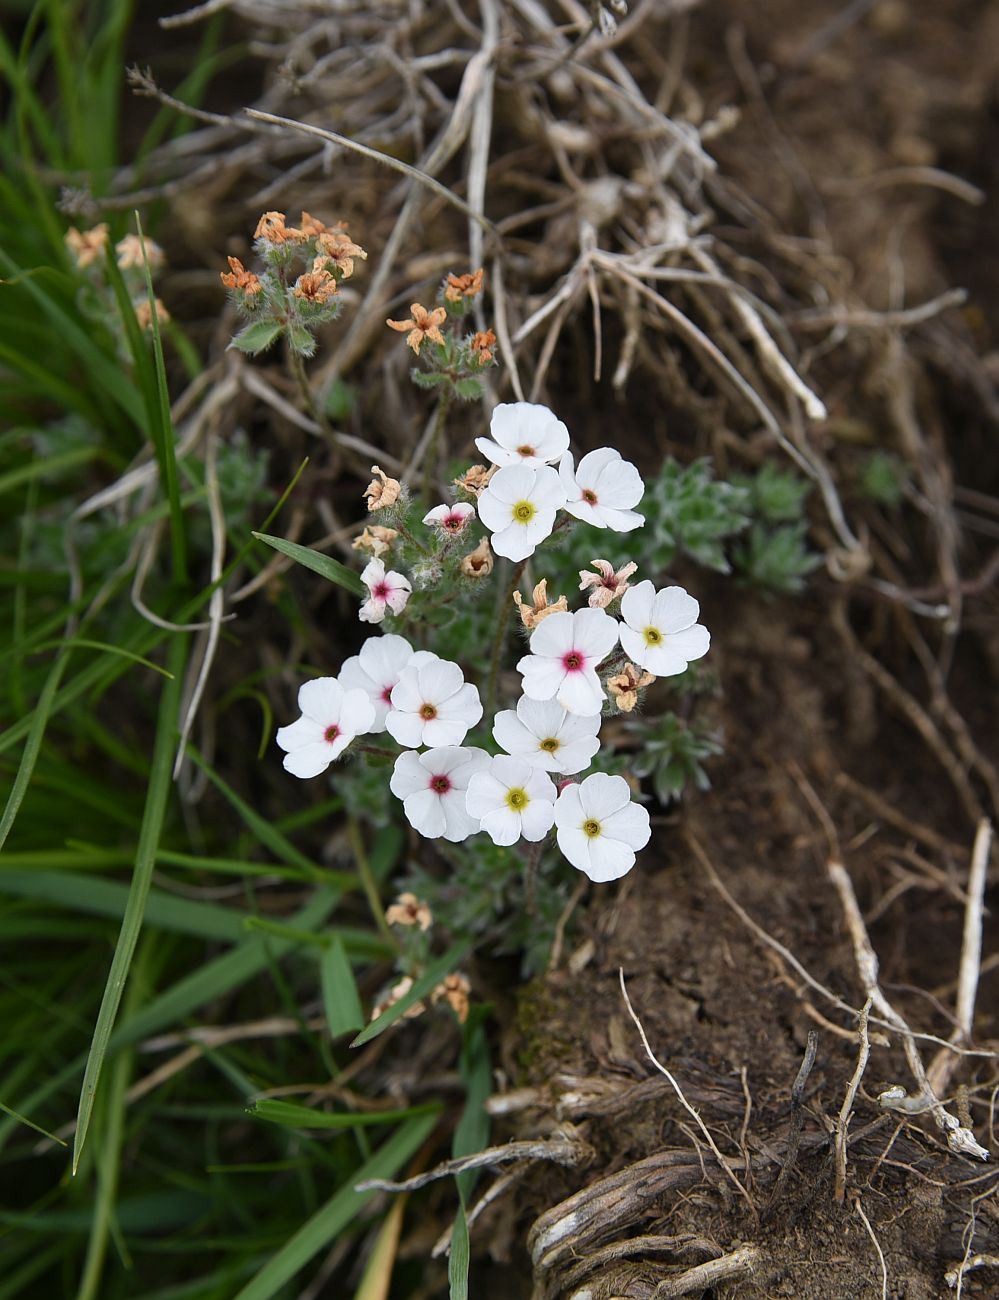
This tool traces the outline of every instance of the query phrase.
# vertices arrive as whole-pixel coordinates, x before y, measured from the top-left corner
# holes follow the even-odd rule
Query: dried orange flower
[[[293,295],[319,305],[327,303],[337,292],[337,282],[330,272],[325,269],[326,257],[318,257],[314,259],[312,270],[304,273],[298,278],[293,289]]]
[[[89,230],[81,232],[74,225],[65,234],[65,243],[73,254],[78,268],[85,268],[102,256],[108,239],[109,228],[107,224],[102,222]]]
[[[141,329],[150,328],[152,321],[152,312],[148,298],[144,298],[137,301],[133,304],[136,319]],[[158,322],[162,324],[167,322],[171,319],[169,313],[160,299],[156,298],[155,303]]]
[[[394,924],[408,927],[417,926],[423,931],[428,930],[432,923],[432,915],[428,905],[411,892],[403,892],[398,898],[386,911],[385,918],[389,926]]]
[[[405,976],[394,985],[385,997],[376,1004],[372,1011],[371,1019],[375,1020],[409,993],[413,986],[414,981],[411,977]],[[417,1001],[403,1013],[403,1019],[414,1018],[422,1014],[427,1009],[423,1001]]]
[[[364,528],[363,532],[353,541],[352,548],[361,551],[369,553],[378,559],[389,551],[392,543],[399,535],[397,530],[377,525]]]
[[[444,292],[445,300],[455,304],[463,299],[469,299],[481,292],[483,284],[483,269],[479,268],[476,272],[457,276],[449,272]]]
[[[607,688],[614,699],[619,710],[623,712],[631,712],[635,707],[638,698],[637,691],[651,684],[656,680],[654,675],[628,662],[619,674],[608,679]]]
[[[470,981],[464,976],[458,973],[452,973],[436,986],[431,995],[431,1000],[435,1004],[443,1000],[448,1002],[460,1023],[464,1024],[467,1018],[469,1009],[469,996],[471,989]]]
[[[254,233],[254,239],[263,239],[271,244],[278,245],[291,241],[296,241],[302,239],[302,232],[294,227],[287,227],[284,213],[273,211],[262,214]]]
[[[483,537],[477,547],[462,559],[460,566],[461,572],[467,577],[477,579],[486,577],[492,572],[494,565],[494,560],[488,537]]]
[[[469,347],[478,354],[478,364],[487,365],[493,358],[492,348],[496,345],[496,335],[491,329],[483,332],[477,332],[473,337]]]
[[[368,255],[362,247],[354,242],[343,231],[327,231],[319,235],[317,242],[318,249],[335,264],[345,280],[353,275],[354,258],[366,260]]]
[[[303,210],[301,214],[301,218],[299,230],[301,235],[304,239],[315,238],[342,228],[341,224],[337,223],[332,227],[328,226],[320,220]]]
[[[399,481],[389,477],[379,466],[373,465],[370,470],[376,477],[368,486],[364,493],[369,511],[376,511],[393,505],[398,501],[401,490],[401,485]]]
[[[228,288],[241,291],[249,297],[254,297],[261,292],[263,287],[261,281],[255,274],[246,271],[241,261],[230,255],[227,259],[231,272],[221,272],[220,277],[223,284]]]
[[[590,562],[592,567],[600,572],[585,570],[579,571],[580,582],[579,591],[593,587],[587,602],[592,607],[605,608],[615,599],[623,595],[630,585],[628,579],[637,569],[637,563],[629,562],[616,573],[611,563],[602,559],[596,559]]]
[[[561,596],[549,604],[547,596],[547,579],[542,579],[535,587],[532,594],[533,606],[525,604],[519,591],[513,592],[513,600],[517,606],[522,624],[528,629],[532,629],[550,614],[568,611],[568,604],[565,596]]]
[[[464,475],[453,480],[454,485],[477,498],[486,487],[496,470],[497,466],[486,467],[474,464]]]
[[[162,249],[151,239],[144,240],[134,234],[128,234],[115,246],[118,266],[122,269],[144,268],[143,247],[145,251],[145,257],[151,269],[162,266],[165,259]]]
[[[418,303],[412,303],[411,308],[412,318],[404,321],[387,320],[386,324],[391,328],[400,332],[409,331],[406,342],[418,356],[425,338],[443,345],[444,339],[439,327],[447,317],[447,311],[442,307],[437,307],[429,312]]]

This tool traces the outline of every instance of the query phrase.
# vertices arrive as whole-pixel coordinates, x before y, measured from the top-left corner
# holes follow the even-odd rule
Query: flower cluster
[[[448,395],[470,400],[481,398],[484,392],[480,375],[494,363],[495,335],[491,329],[463,333],[454,324],[471,310],[478,295],[482,292],[484,272],[481,268],[474,272],[460,275],[449,273],[440,288],[437,307],[428,308],[416,301],[410,305],[410,317],[399,320],[389,319],[385,322],[391,329],[406,334],[406,343],[421,363],[410,372],[414,383],[423,388],[439,388]],[[453,323],[446,333],[442,328],[450,318]]]
[[[539,844],[553,832],[563,856],[595,882],[625,875],[650,837],[650,817],[623,776],[590,770],[601,746],[600,727],[605,713],[634,711],[642,691],[658,678],[678,675],[710,648],[697,601],[680,587],[630,581],[638,566],[597,559],[578,576],[587,604],[571,610],[566,595],[550,597],[545,578],[535,584],[530,605],[513,583],[511,601],[502,608],[488,684],[481,679],[491,714],[507,622],[516,608],[529,643],[517,662],[520,697],[487,718],[482,696],[457,662],[415,645],[394,629],[437,625],[457,585],[480,582],[492,567],[492,553],[522,562],[554,531],[559,510],[564,528],[581,518],[609,531],[627,533],[645,522],[636,509],[645,489],[637,469],[606,447],[574,460],[565,426],[547,407],[517,402],[496,407],[488,437],[476,441],[495,469],[474,468],[456,482],[458,491],[473,500],[441,504],[422,515],[425,542],[415,536],[408,491],[378,467],[366,494],[370,511],[387,523],[367,527],[355,545],[372,555],[360,576],[369,593],[358,614],[363,623],[389,623],[389,631],[369,637],[336,677],[307,682],[298,695],[302,718],[277,733],[288,771],[307,777],[323,771],[358,737],[382,732],[398,748],[375,751],[393,760],[389,785],[411,825],[424,837],[460,843],[481,832],[498,845]],[[492,534],[462,556],[463,540],[479,521]],[[480,663],[486,647],[469,644],[455,656]]]
[[[121,338],[121,317],[113,292],[105,277],[105,263],[110,242],[109,226],[103,222],[84,232],[72,226],[63,238],[77,270],[83,272],[100,299],[98,310]],[[152,314],[146,280],[146,265],[153,277],[163,268],[165,261],[162,249],[151,239],[129,234],[114,245],[115,262],[123,280],[139,328],[144,331],[152,326]],[[162,324],[170,320],[170,314],[157,296],[155,306],[158,321]]]
[[[263,351],[284,335],[295,354],[310,356],[315,352],[315,330],[338,315],[338,286],[353,275],[356,261],[368,257],[364,249],[351,239],[343,222],[330,227],[303,210],[299,226],[287,226],[285,213],[275,211],[263,213],[254,232],[254,250],[262,265],[259,272],[247,270],[240,259],[232,255],[227,258],[229,269],[219,275],[237,309],[252,321],[233,338],[231,346],[251,354]]]

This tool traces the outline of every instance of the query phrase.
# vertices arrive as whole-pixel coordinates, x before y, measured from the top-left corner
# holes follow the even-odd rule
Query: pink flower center
[[[432,777],[430,783],[430,789],[439,796],[442,796],[450,791],[452,787],[450,780],[447,775],[441,774]]]
[[[574,672],[581,671],[585,666],[585,657],[578,651],[574,649],[566,653],[563,657],[563,666],[567,672]]]
[[[595,492],[591,489],[583,489],[581,494],[583,501],[592,506],[595,506],[598,502],[598,498]]]
[[[377,583],[371,590],[372,597],[382,600],[387,600],[391,593],[391,589],[385,581]]]
[[[448,515],[443,521],[443,528],[451,532],[458,532],[462,529],[464,522],[463,518],[459,515]]]
[[[393,688],[393,684],[389,684],[384,689],[381,695],[381,699],[384,703],[391,704],[391,696]]]
[[[337,724],[332,724],[324,731],[324,738],[326,742],[331,744],[335,742],[342,732]]]

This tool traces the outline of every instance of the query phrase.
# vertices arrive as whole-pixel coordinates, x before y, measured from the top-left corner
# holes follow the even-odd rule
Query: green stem
[[[429,555],[430,553],[427,547],[420,543],[401,519],[396,521],[397,531],[412,545],[425,555]]]
[[[494,711],[500,663],[506,639],[506,629],[513,598],[526,564],[526,559],[515,566],[512,577],[499,605],[494,635],[488,680],[486,714],[491,717]]]
[[[525,909],[528,916],[534,916],[536,909],[538,869],[544,842],[541,840],[531,845],[526,858],[525,875]]]
[[[332,439],[334,431],[327,418],[318,405],[309,385],[302,357],[288,341],[288,352],[290,367],[297,384],[305,406],[308,413],[320,427],[323,433]]]
[[[433,482],[436,472],[441,434],[452,399],[452,391],[450,387],[445,387],[442,392],[437,410],[424,465],[423,496],[429,500],[432,495]]]
[[[386,921],[377,883],[371,870],[359,826],[354,819],[349,819],[347,826],[347,836],[355,857],[362,886],[378,929],[382,936],[390,945],[394,951],[398,951],[399,943]]]

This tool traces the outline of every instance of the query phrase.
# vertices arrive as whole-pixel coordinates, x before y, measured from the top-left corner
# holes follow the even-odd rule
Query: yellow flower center
[[[437,717],[437,710],[435,706],[429,703],[424,703],[419,710],[419,716],[426,721],[432,720]]]
[[[583,832],[590,838],[595,838],[599,836],[602,830],[601,823],[594,819],[587,819],[582,825]]]
[[[654,646],[661,644],[665,637],[659,628],[651,626],[644,628],[643,635],[644,639],[647,645]]]
[[[521,500],[512,507],[512,516],[515,522],[524,525],[528,524],[533,518],[536,513],[536,508],[532,502],[528,500]]]
[[[511,811],[519,813],[527,806],[530,801],[530,797],[523,788],[516,787],[508,790],[506,797],[506,802]]]
[[[560,748],[560,741],[555,737],[548,737],[540,742],[539,748],[549,753],[553,753]]]

